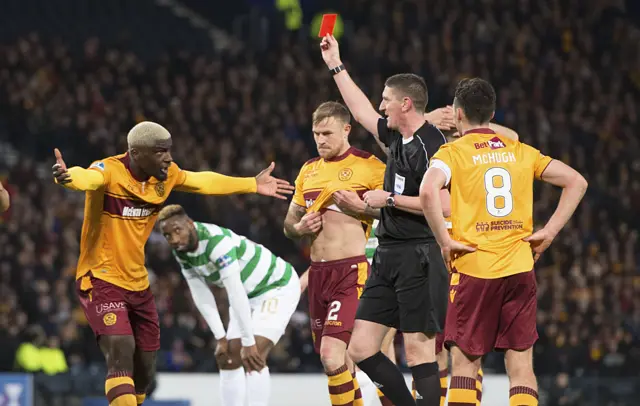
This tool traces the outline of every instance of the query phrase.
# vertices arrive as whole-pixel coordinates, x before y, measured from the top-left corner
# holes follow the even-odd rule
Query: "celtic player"
[[[227,406],[244,406],[245,402],[253,406],[265,406],[269,404],[270,385],[269,370],[265,363],[269,352],[281,337],[298,303],[300,295],[300,284],[298,276],[292,266],[262,246],[217,225],[194,222],[179,205],[168,205],[159,213],[159,222],[162,233],[171,246],[190,289],[195,304],[211,329],[217,341],[216,358],[220,371],[220,383],[221,403]],[[213,294],[209,288],[209,283],[226,289],[230,308],[230,321],[226,332],[221,320]]]

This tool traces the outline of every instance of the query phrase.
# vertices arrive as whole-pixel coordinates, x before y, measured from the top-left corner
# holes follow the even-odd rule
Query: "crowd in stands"
[[[450,103],[453,87],[461,77],[477,75],[491,80],[499,95],[495,120],[516,130],[522,140],[577,168],[590,182],[589,194],[571,221],[537,265],[540,337],[535,358],[537,373],[550,377],[548,405],[586,405],[587,393],[567,384],[577,377],[622,377],[636,374],[640,359],[640,253],[638,241],[640,194],[640,102],[639,31],[611,1],[486,1],[440,0],[428,2],[384,0],[370,6],[366,1],[348,0],[341,12],[346,24],[341,46],[342,58],[358,84],[378,104],[386,75],[410,70],[427,78],[431,109]],[[271,26],[268,49],[246,49],[208,54],[173,51],[143,61],[135,51],[88,37],[79,50],[58,39],[32,32],[0,45],[0,173],[13,201],[0,226],[0,371],[36,368],[15,356],[26,344],[63,351],[69,370],[82,370],[103,360],[76,300],[73,284],[85,195],[54,186],[50,173],[54,147],[60,148],[68,165],[87,166],[91,161],[126,151],[126,132],[137,122],[146,119],[160,122],[173,133],[173,158],[183,169],[216,171],[237,176],[252,176],[275,160],[277,175],[293,182],[301,165],[315,154],[309,115],[320,102],[339,98],[320,55],[317,39]],[[214,339],[194,306],[164,239],[155,232],[147,245],[147,260],[162,326],[160,371],[214,371]],[[255,196],[205,197],[175,194],[169,201],[183,204],[195,219],[220,224],[265,245],[303,271],[308,263],[306,250],[283,237],[282,226],[288,203]],[[271,371],[321,371],[319,360],[313,352],[304,296],[284,338],[272,353]],[[560,194],[556,188],[537,185],[534,219],[539,226],[550,217]],[[361,148],[381,153],[364,130],[355,124],[350,141]],[[503,369],[495,357],[487,359],[488,371]]]

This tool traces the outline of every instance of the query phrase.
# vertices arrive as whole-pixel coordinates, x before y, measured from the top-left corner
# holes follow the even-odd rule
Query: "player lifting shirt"
[[[295,193],[284,224],[285,235],[290,238],[308,238],[311,242],[311,266],[308,276],[309,306],[315,350],[319,353],[329,380],[329,388],[332,404],[339,405],[350,403],[362,404],[358,385],[346,363],[346,349],[349,342],[359,297],[368,275],[369,265],[365,256],[365,245],[374,217],[378,217],[378,212],[365,205],[360,196],[370,190],[382,188],[385,165],[373,155],[350,146],[348,136],[351,129],[349,111],[339,103],[327,102],[319,106],[313,115],[313,132],[319,156],[304,164],[295,182]]]
[[[488,82],[478,78],[462,80],[456,87],[454,105],[456,125],[462,137],[455,142],[443,145],[432,159],[421,188],[421,200],[426,217],[442,250],[443,256],[453,270],[445,329],[445,343],[450,347],[453,366],[449,402],[462,406],[476,404],[475,379],[483,355],[495,349],[505,351],[505,362],[510,381],[510,405],[533,406],[538,405],[537,384],[532,365],[532,348],[538,336],[536,329],[536,282],[533,270],[534,262],[550,244],[572,215],[586,191],[587,185],[583,177],[569,166],[545,156],[533,147],[510,139],[487,127],[495,111],[496,92]],[[557,209],[543,229],[533,234],[533,182],[535,178],[564,188]],[[450,187],[451,199],[452,237],[447,233],[441,211],[440,189]]]
[[[106,396],[111,406],[134,406],[142,403],[155,370],[155,353],[160,347],[158,315],[144,262],[144,246],[153,228],[160,209],[172,190],[211,195],[242,193],[255,193],[282,198],[294,190],[288,182],[272,177],[273,164],[254,178],[234,178],[211,172],[193,172],[181,170],[173,161],[170,151],[172,141],[170,133],[161,125],[151,122],[141,122],[132,128],[127,136],[128,152],[92,163],[88,169],[74,167],[67,169],[60,153],[56,148],[56,163],[53,167],[54,180],[69,189],[86,192],[85,207],[76,277],[76,289],[86,317],[106,358],[108,373],[105,386]]]

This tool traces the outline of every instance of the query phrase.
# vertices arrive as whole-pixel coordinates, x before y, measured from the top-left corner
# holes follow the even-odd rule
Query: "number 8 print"
[[[513,197],[511,191],[512,183],[510,173],[504,168],[495,167],[486,171],[484,177],[485,188],[487,193],[486,196],[486,206],[488,213],[495,217],[504,217],[510,214],[513,209]],[[494,186],[494,178],[501,178],[501,186]],[[497,201],[500,197],[503,201],[501,207],[498,207]]]

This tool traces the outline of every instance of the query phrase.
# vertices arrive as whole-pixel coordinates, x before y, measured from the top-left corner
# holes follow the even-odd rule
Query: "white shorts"
[[[270,290],[259,296],[250,299],[250,304],[252,312],[252,324],[254,336],[261,336],[267,338],[275,345],[284,333],[290,319],[297,307],[301,295],[299,277],[294,270],[288,284],[282,287]],[[237,319],[231,307],[229,314],[229,323],[226,336],[228,340],[237,339],[241,338],[241,332]]]

